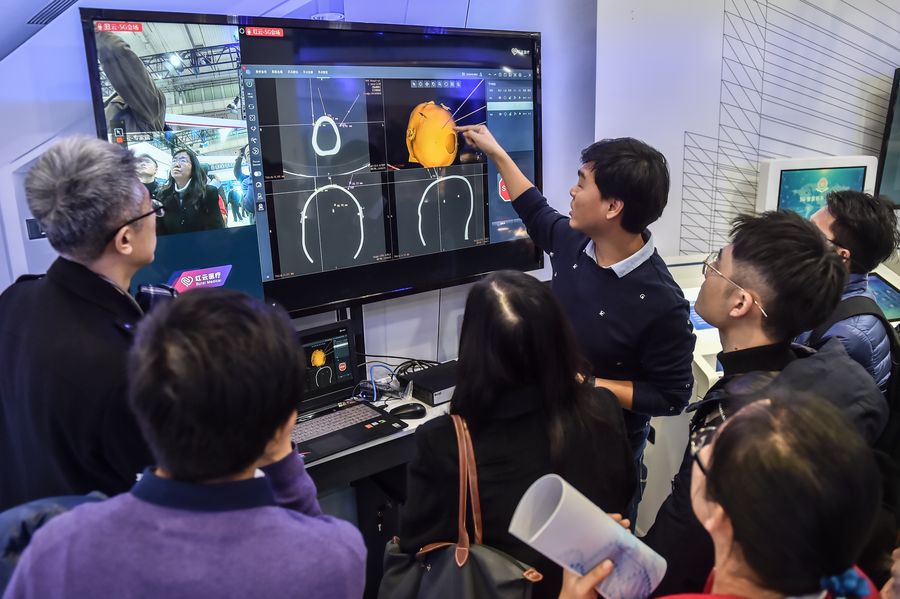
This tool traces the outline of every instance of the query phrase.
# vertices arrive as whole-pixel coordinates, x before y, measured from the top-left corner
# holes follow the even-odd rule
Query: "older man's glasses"
[[[696,463],[698,467],[705,476],[708,476],[708,468],[700,461],[699,454],[703,447],[704,447],[712,441],[719,427],[707,426],[691,432],[689,443],[691,459]]]
[[[718,270],[713,264],[718,261],[718,253],[712,253],[704,261],[702,267],[702,273],[705,278],[709,270],[721,277],[739,290],[752,297],[749,292]],[[764,317],[768,318],[768,315],[759,302],[754,297],[753,302],[757,306]]]
[[[151,202],[153,208],[148,212],[135,217],[123,223],[110,232],[105,243],[112,241],[121,229],[129,225],[136,223],[142,219],[155,214],[158,217],[163,217],[165,213],[163,204],[153,199]]]

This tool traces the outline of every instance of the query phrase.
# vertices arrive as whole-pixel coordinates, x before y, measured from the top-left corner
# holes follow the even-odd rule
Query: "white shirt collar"
[[[653,254],[655,250],[654,242],[650,231],[646,231],[647,237],[645,242],[641,249],[630,256],[608,267],[601,266],[601,268],[609,268],[620,278],[624,277],[648,260]],[[595,244],[591,239],[583,251],[596,265]]]

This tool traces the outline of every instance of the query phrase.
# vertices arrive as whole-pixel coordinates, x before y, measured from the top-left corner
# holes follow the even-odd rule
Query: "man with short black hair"
[[[12,599],[48,597],[68,598],[112,596],[186,598],[303,597],[313,599],[356,599],[363,595],[366,553],[360,533],[350,524],[322,514],[316,496],[316,489],[290,439],[304,387],[304,354],[286,314],[244,294],[221,288],[194,291],[151,313],[140,326],[129,360],[129,400],[157,462],[130,491],[101,503],[87,504],[52,520],[37,533],[21,559],[5,597]]]
[[[650,416],[679,415],[689,401],[693,383],[691,364],[695,340],[689,318],[689,305],[654,246],[653,238],[647,227],[661,216],[668,199],[669,175],[665,157],[651,146],[632,138],[607,139],[594,143],[582,152],[577,182],[571,189],[571,210],[568,218],[553,209],[483,125],[460,127],[468,142],[480,149],[495,163],[507,187],[515,209],[533,240],[549,255],[553,270],[552,286],[572,322],[583,351],[593,370],[588,374],[595,384],[613,391],[624,410],[625,423],[638,471],[642,472],[642,455],[648,438]],[[631,512],[632,520],[641,489],[637,489]]]
[[[147,189],[150,196],[151,200],[155,200],[160,187],[159,182],[156,177],[158,170],[158,164],[156,160],[148,154],[142,154],[137,156],[136,166],[138,177]]]
[[[97,490],[109,495],[127,490],[151,457],[126,402],[125,359],[134,327],[143,311],[128,291],[135,273],[154,259],[156,217],[146,188],[137,179],[134,155],[120,147],[94,138],[72,138],[61,141],[40,157],[25,179],[25,189],[29,208],[59,255],[45,276],[23,276],[0,296],[0,457],[0,510],[38,498],[57,495],[82,494]]]
[[[887,199],[849,190],[829,193],[826,205],[811,216],[811,220],[823,234],[843,261],[849,276],[841,298],[842,302],[853,297],[865,297],[875,301],[874,294],[868,289],[868,273],[890,257],[900,244],[900,234],[897,229],[896,207]],[[832,338],[839,339],[851,357],[865,368],[883,391],[887,390],[892,366],[890,343],[887,330],[876,316],[869,314],[859,314],[836,322],[813,338],[811,330],[802,334],[795,340],[801,344],[818,346]]]
[[[760,215],[739,215],[731,231],[732,243],[707,259],[703,266],[704,278],[695,307],[701,318],[718,329],[723,350],[717,357],[724,370],[722,378],[711,387],[705,398],[687,408],[695,412],[690,425],[691,443],[709,434],[745,404],[734,399],[741,396],[759,398],[807,393],[829,402],[843,411],[871,445],[875,442],[887,421],[888,407],[883,395],[863,368],[849,357],[840,342],[830,341],[817,352],[790,343],[797,334],[825,318],[837,305],[846,276],[840,257],[833,252],[815,226],[792,212],[767,212]],[[691,509],[691,446],[689,442],[679,472],[675,475],[670,496],[666,499],[644,541],[668,561],[666,576],[655,592],[658,596],[701,591],[713,565],[713,549],[710,539]]]

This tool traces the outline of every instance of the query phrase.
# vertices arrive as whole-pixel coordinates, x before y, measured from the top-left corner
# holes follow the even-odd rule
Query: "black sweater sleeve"
[[[202,210],[204,216],[205,224],[204,229],[215,229],[226,228],[225,220],[220,210],[218,190],[214,186],[208,185],[205,189]]]

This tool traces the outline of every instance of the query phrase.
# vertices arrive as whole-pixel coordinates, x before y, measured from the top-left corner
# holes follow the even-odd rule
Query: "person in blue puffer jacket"
[[[868,286],[868,273],[891,256],[900,243],[894,204],[886,198],[853,191],[839,191],[828,194],[826,205],[813,214],[811,221],[816,225],[843,260],[849,271],[849,277],[842,295],[842,300],[861,295],[876,299]],[[820,343],[834,337],[841,341],[850,357],[864,366],[882,391],[886,391],[891,372],[890,342],[885,329],[879,319],[871,315],[858,315],[838,322],[825,331]],[[799,343],[808,344],[811,331],[807,331],[794,340]]]

